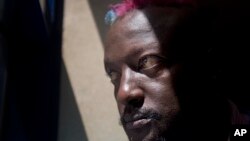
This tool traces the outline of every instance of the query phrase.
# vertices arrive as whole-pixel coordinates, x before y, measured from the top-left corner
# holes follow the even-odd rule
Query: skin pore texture
[[[203,74],[202,69],[197,69],[197,76],[193,76],[196,72],[189,73],[193,70],[188,69],[184,69],[186,59],[177,59],[182,57],[183,52],[178,54],[174,48],[173,44],[176,44],[175,34],[177,33],[180,26],[188,19],[192,12],[187,8],[170,8],[149,7],[142,10],[135,9],[131,11],[124,16],[121,17],[111,26],[107,36],[106,44],[104,48],[104,59],[105,69],[114,86],[114,95],[117,102],[118,109],[121,117],[121,122],[126,133],[130,141],[177,141],[183,139],[187,141],[192,140],[199,140],[198,136],[194,138],[195,133],[206,136],[206,130],[220,122],[221,126],[214,130],[214,135],[222,135],[221,139],[227,138],[227,131],[221,130],[228,124],[228,119],[220,115],[228,115],[220,111],[228,108],[226,106],[219,106],[222,108],[216,108],[218,103],[225,105],[223,102],[211,101],[209,96],[205,98],[205,93],[198,90],[207,88],[208,81],[203,85],[198,74]],[[208,124],[202,133],[201,129],[202,124]],[[199,111],[199,106],[203,107],[203,111]],[[182,77],[188,73],[188,77]],[[214,139],[208,137],[207,140]],[[180,42],[176,45],[182,45]],[[196,55],[190,55],[191,58]],[[178,39],[182,39],[181,35]],[[212,115],[213,112],[216,116]]]

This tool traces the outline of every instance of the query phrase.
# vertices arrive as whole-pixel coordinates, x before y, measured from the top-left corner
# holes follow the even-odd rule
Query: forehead
[[[147,17],[144,11],[138,10],[134,9],[136,10],[134,10],[130,12],[126,15],[124,17],[120,17],[114,24],[114,25],[111,26],[110,31],[109,33],[113,31],[118,29],[122,31],[123,31],[123,33],[129,32],[133,32],[146,31],[151,30],[151,26]]]
[[[124,16],[123,17],[119,17],[117,21],[111,26],[107,35],[108,39],[113,38],[113,35],[117,36],[120,35],[122,36],[127,35],[142,33],[143,34],[150,31],[154,30],[155,31],[157,35],[163,32],[162,28],[160,33],[156,31],[160,29],[160,27],[163,27],[165,32],[171,29],[177,22],[179,18],[180,20],[181,14],[185,14],[184,10],[175,8],[168,7],[163,8],[155,7],[150,7],[141,10],[135,9],[131,11]]]
[[[109,49],[110,46],[108,45],[111,45],[116,42],[122,40],[120,39],[129,40],[136,40],[136,38],[140,38],[141,36],[145,36],[147,32],[148,33],[152,32],[152,27],[149,22],[146,16],[143,12],[143,11],[138,10],[134,10],[125,16],[120,18],[111,26],[107,35],[106,46],[105,50],[106,49]]]
[[[149,8],[142,10],[134,10],[130,12],[123,17],[121,17],[111,26],[109,31],[107,37],[106,43],[104,49],[105,55],[105,60],[112,60],[132,52],[136,52],[139,50],[160,46],[161,43],[159,41],[163,42],[167,42],[170,34],[178,22],[183,12],[184,11],[174,8]]]
[[[116,21],[110,28],[110,29],[107,35],[107,38],[104,50],[105,55],[104,56],[106,62],[108,59],[109,63],[111,59],[113,61],[118,61],[118,59],[123,58],[128,55],[131,54],[135,53],[142,49],[145,49],[145,46],[155,43],[155,41],[157,41],[151,25],[150,24],[145,14],[141,11],[137,10],[137,11],[130,12],[130,13]]]

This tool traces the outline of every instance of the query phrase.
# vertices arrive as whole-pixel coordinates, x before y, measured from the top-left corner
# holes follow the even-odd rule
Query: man
[[[121,122],[130,141],[195,141],[213,140],[226,141],[229,139],[229,128],[232,122],[232,115],[237,112],[237,108],[231,108],[235,105],[224,97],[217,88],[216,77],[216,69],[212,58],[214,55],[211,47],[216,39],[212,36],[215,34],[214,20],[215,16],[206,10],[200,9],[194,1],[156,0],[126,0],[123,3],[113,6],[111,11],[109,11],[105,21],[111,25],[107,37],[106,44],[104,48],[104,59],[105,69],[114,86],[114,92],[121,118]],[[239,114],[234,120],[244,123],[247,121]]]

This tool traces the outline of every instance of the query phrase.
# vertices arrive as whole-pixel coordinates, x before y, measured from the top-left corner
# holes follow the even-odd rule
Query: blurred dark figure
[[[0,103],[1,117],[2,120],[0,141],[55,141],[57,137],[58,102],[59,96],[59,84],[61,56],[61,33],[63,4],[63,0],[44,0],[46,5],[44,11],[41,9],[39,0],[29,0],[25,1],[15,0],[5,0],[2,13],[1,28],[1,49],[4,61],[5,68],[4,81],[5,84],[4,91],[1,91],[0,97],[5,99],[0,101],[5,103]],[[0,88],[4,84],[0,83]]]

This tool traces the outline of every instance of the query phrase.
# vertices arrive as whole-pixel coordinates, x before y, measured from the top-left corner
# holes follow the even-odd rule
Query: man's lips
[[[147,125],[152,121],[155,120],[159,120],[159,118],[158,114],[136,114],[132,116],[128,115],[123,116],[122,121],[122,122],[125,128],[126,127],[128,129],[134,129],[141,128]]]
[[[126,123],[125,126],[127,129],[136,129],[141,128],[145,126],[151,122],[153,120],[149,118],[150,119],[144,118],[144,119],[140,119],[129,122]]]
[[[124,122],[126,123],[136,121],[142,119],[147,119],[147,116],[145,115],[138,114],[131,116],[129,115],[125,115],[123,118]]]

